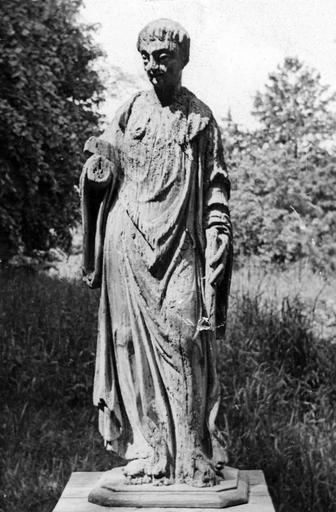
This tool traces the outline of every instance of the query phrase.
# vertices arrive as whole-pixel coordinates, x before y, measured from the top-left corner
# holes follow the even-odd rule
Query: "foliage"
[[[57,244],[66,249],[70,241],[70,230],[78,217],[78,195],[75,188],[82,163],[81,149],[85,139],[97,129],[99,118],[96,108],[101,98],[103,88],[97,73],[91,66],[102,53],[92,42],[94,27],[77,24],[77,16],[83,0],[7,0],[0,5],[0,134],[2,142],[0,153],[0,219],[1,243],[7,245],[0,257],[23,248],[28,253],[35,249],[46,249]]]
[[[336,269],[336,242],[333,235],[336,225],[336,208],[332,201],[332,191],[336,184],[336,155],[313,155],[309,159],[309,154],[296,159],[284,149],[274,146],[267,149],[255,151],[253,155],[244,156],[239,163],[239,167],[233,175],[234,181],[232,200],[232,214],[234,221],[237,252],[243,256],[260,255],[264,261],[272,261],[281,263],[292,262],[304,257],[310,261],[314,267],[320,269]]]
[[[336,205],[332,195],[336,185],[336,152],[334,148],[326,149],[323,143],[332,134],[335,127],[335,116],[330,109],[334,95],[324,98],[327,88],[321,85],[318,73],[308,69],[296,59],[286,59],[283,65],[278,68],[278,72],[270,75],[270,82],[264,94],[257,93],[255,113],[260,121],[260,127],[252,131],[242,130],[228,117],[222,128],[224,142],[233,186],[231,206],[235,233],[236,255],[249,258],[252,254],[260,256],[263,260],[284,263],[307,258],[316,269],[336,269],[336,241],[334,236],[336,224]]]
[[[44,276],[19,274],[2,275],[0,331],[4,338],[1,344],[0,396],[4,412],[1,427],[2,441],[0,451],[4,472],[1,511],[36,512],[52,510],[72,471],[98,471],[109,468],[115,461],[109,452],[105,452],[96,424],[96,412],[91,404],[98,297],[96,292],[85,289],[81,283],[61,281]],[[332,512],[335,508],[336,487],[335,390],[336,347],[313,334],[311,328],[313,319],[303,304],[294,299],[285,300],[280,311],[271,301],[261,302],[259,297],[237,290],[232,295],[227,337],[222,347],[220,359],[223,402],[221,421],[228,436],[231,464],[244,468],[264,469],[277,512]]]
[[[320,75],[316,70],[308,68],[297,58],[287,57],[282,64],[278,66],[277,71],[269,74],[268,82],[263,93],[257,92],[254,101],[254,109],[253,113],[260,123],[261,127],[258,137],[260,142],[269,141],[286,145],[287,150],[291,150],[295,156],[308,145],[316,144],[335,134],[336,124],[335,116],[330,110],[336,100],[336,93],[329,94],[329,86],[321,84]]]

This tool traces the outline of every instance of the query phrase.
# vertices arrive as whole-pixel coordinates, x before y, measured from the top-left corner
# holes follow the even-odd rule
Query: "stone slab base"
[[[92,489],[96,487],[103,476],[104,472],[74,472],[71,476],[58,503],[53,512],[139,512],[139,508],[134,506],[130,507],[108,507],[94,504],[88,502],[88,496]],[[263,472],[259,470],[252,470],[248,471],[240,471],[240,476],[245,482],[249,484],[249,494],[248,503],[226,508],[224,512],[275,512],[271,499],[269,495]],[[144,512],[218,512],[218,508],[165,508],[155,506],[144,509]]]

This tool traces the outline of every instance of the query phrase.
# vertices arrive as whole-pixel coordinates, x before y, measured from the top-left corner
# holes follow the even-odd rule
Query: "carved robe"
[[[205,293],[205,231],[210,226],[217,226],[231,233],[227,207],[229,183],[223,157],[219,130],[210,109],[183,87],[172,104],[163,108],[152,91],[137,94],[117,113],[112,128],[103,136],[111,145],[111,155],[107,155],[112,162],[113,176],[103,192],[94,190],[84,170],[82,181],[85,236],[86,272],[94,272],[94,283],[101,281],[101,291],[94,391],[94,402],[100,410],[99,428],[106,444],[126,458],[147,457],[166,458],[170,474],[178,481],[185,481],[190,474],[194,459],[201,454],[211,459],[219,439],[215,421],[219,403],[219,389],[216,371],[216,346],[215,333],[209,326]],[[224,326],[231,271],[231,259],[229,255],[224,278],[215,291],[217,326]]]

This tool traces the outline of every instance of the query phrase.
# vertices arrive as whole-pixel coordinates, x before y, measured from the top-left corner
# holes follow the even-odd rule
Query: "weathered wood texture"
[[[71,476],[57,505],[53,512],[101,512],[105,511],[134,512],[139,512],[139,508],[135,507],[104,507],[87,502],[89,492],[97,483],[102,476],[102,472],[75,472]],[[249,500],[247,504],[226,508],[224,512],[275,512],[267,487],[262,470],[251,470],[249,471],[241,471],[242,478],[249,482],[250,489]],[[168,512],[208,512],[217,510],[219,509],[189,508],[174,508],[164,509],[156,507],[143,509],[145,512],[158,512],[164,510]]]
[[[135,94],[119,109],[102,139],[89,138],[84,150],[90,156],[84,166],[81,181],[84,239],[84,269],[86,283],[93,288],[101,286],[93,401],[99,410],[99,429],[107,446],[129,461],[124,472],[132,483],[183,483],[197,487],[217,485],[222,478],[221,470],[227,461],[226,440],[216,423],[220,397],[220,386],[217,374],[217,345],[224,332],[232,263],[232,233],[228,205],[230,185],[223,154],[220,130],[210,109],[181,83],[182,71],[188,61],[190,37],[185,29],[172,20],[160,19],[149,23],[139,34],[138,48],[153,89]]]

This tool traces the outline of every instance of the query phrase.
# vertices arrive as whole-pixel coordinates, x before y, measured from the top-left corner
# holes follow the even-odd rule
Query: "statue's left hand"
[[[227,257],[229,249],[230,240],[228,234],[223,232],[220,227],[212,226],[206,230],[206,248],[205,255],[208,277],[207,275],[208,283],[212,286],[214,286],[222,280],[224,275]]]

